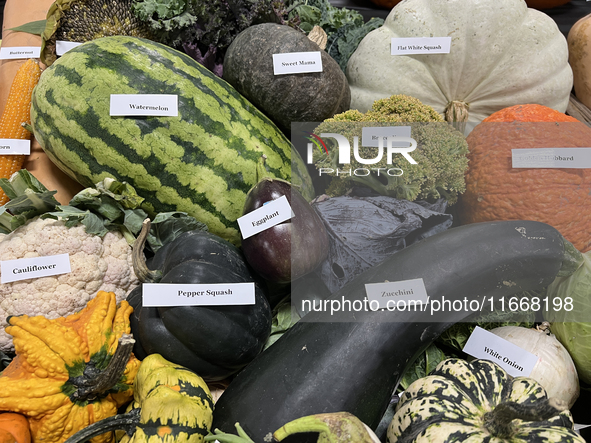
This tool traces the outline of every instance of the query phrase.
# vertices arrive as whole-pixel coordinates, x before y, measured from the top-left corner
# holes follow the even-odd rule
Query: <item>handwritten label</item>
[[[320,51],[312,51],[308,52],[298,52],[273,54],[273,61],[274,75],[322,72],[322,61]]]
[[[451,47],[451,37],[413,37],[409,38],[391,38],[391,55],[432,54],[443,54],[450,53]]]
[[[178,96],[170,94],[111,94],[110,99],[110,116],[178,116]]]
[[[521,149],[512,149],[512,168],[558,168],[581,169],[591,168],[591,148],[577,147],[579,148],[543,148]]]
[[[383,147],[387,145],[387,138],[388,136],[411,138],[411,126],[396,126],[394,127],[362,127],[362,146],[367,147],[379,147],[379,141],[380,137],[384,139]],[[406,147],[408,146],[408,142],[399,142],[393,141],[391,146]]]
[[[68,273],[71,272],[69,254],[60,254],[56,255],[3,261],[0,262],[0,270],[1,274],[0,283],[6,283],[28,279],[37,278]]]
[[[0,59],[6,60],[9,59],[19,59],[40,58],[41,47],[6,47],[2,46],[0,49]]]
[[[0,139],[0,155],[30,155],[31,140],[12,139]]]
[[[83,43],[66,41],[57,40],[56,43],[56,56],[60,56],[64,54],[70,50],[82,44]]]
[[[261,232],[287,220],[291,219],[294,215],[286,196],[282,196],[274,200],[267,202],[261,207],[244,215],[237,220],[243,239],[244,239]]]
[[[428,302],[428,297],[423,279],[418,279],[404,280],[404,281],[372,283],[365,285],[366,293],[369,302],[377,301],[380,309],[388,309],[401,308],[400,304],[405,304],[405,306],[414,305]]]
[[[187,284],[161,283],[144,283],[142,286],[142,305],[148,307],[198,306],[231,305],[250,305],[255,304],[255,287],[253,282],[246,282],[244,283]]]
[[[537,356],[502,338],[491,332],[477,326],[464,346],[463,351],[476,358],[489,360],[498,364],[512,376],[529,376],[538,360]]]

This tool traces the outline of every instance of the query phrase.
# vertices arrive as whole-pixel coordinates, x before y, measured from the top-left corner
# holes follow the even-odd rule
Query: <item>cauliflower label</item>
[[[69,254],[61,254],[43,257],[29,258],[13,260],[0,261],[0,283],[6,283],[33,278],[37,278],[68,273],[72,271],[71,270]]]

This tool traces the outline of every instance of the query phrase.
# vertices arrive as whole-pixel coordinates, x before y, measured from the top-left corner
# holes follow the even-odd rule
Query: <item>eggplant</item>
[[[247,194],[243,214],[249,213],[261,207],[268,202],[286,196],[294,215],[291,219],[243,239],[241,245],[245,258],[255,272],[268,281],[279,283],[289,283],[309,273],[319,266],[326,257],[328,252],[329,240],[324,224],[314,209],[299,192],[287,181],[267,177],[260,180]]]
[[[351,413],[375,430],[388,406],[392,395],[402,375],[418,356],[448,327],[475,313],[460,309],[450,311],[438,316],[420,310],[394,311],[344,310],[332,316],[329,312],[314,310],[305,316],[272,345],[260,354],[236,376],[216,403],[213,427],[229,433],[238,421],[254,441],[266,441],[265,436],[290,421],[300,417],[314,414],[343,411]],[[347,300],[353,304],[366,298],[365,284],[422,278],[432,306],[444,299],[451,303],[465,299],[490,302],[501,297],[544,288],[556,278],[565,258],[565,241],[559,232],[547,224],[531,221],[498,221],[459,226],[431,236],[400,251],[356,277],[329,298],[329,302]]]

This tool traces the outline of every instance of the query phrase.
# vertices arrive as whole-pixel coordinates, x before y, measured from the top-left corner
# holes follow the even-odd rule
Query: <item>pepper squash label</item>
[[[144,283],[142,286],[142,306],[147,307],[199,306],[230,305],[251,305],[255,304],[255,286],[253,282],[246,282],[244,283],[187,284],[167,283]]]

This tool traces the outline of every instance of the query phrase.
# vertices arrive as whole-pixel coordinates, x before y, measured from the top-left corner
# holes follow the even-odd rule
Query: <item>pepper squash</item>
[[[130,337],[129,317],[133,308],[124,300],[117,306],[115,293],[99,291],[84,309],[72,315],[51,320],[43,316],[30,317],[26,315],[9,317],[6,331],[13,336],[16,356],[0,376],[0,410],[21,413],[28,418],[33,441],[47,443],[61,443],[77,431],[100,419],[117,414],[117,409],[130,401],[133,394],[132,384],[140,363],[130,352],[134,342]],[[112,433],[95,438],[92,443],[108,443],[115,440]]]

